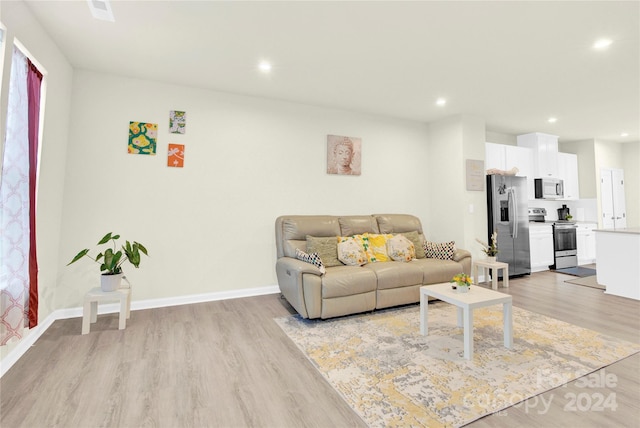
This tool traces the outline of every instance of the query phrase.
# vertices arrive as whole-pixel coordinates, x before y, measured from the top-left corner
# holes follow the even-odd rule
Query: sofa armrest
[[[276,272],[278,280],[278,284],[282,294],[298,313],[304,318],[309,318],[309,314],[306,305],[304,282],[304,275],[310,275],[320,278],[322,275],[319,268],[313,265],[291,257],[280,257],[276,263]]]
[[[294,258],[288,257],[283,257],[278,259],[276,265],[276,269],[282,269],[289,275],[300,275],[304,273],[308,273],[317,275],[322,277],[322,273],[319,268],[312,264]]]
[[[471,255],[472,254],[468,251],[463,249],[456,249],[453,256],[453,260],[457,262],[459,262],[465,258],[469,257],[470,259]]]

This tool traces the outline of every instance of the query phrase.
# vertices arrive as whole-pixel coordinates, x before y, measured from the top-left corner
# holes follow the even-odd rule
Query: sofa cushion
[[[414,244],[415,252],[415,258],[422,259],[420,258],[425,258],[424,241],[421,235],[416,231],[412,231],[410,232],[402,232],[401,234],[410,240]]]
[[[389,256],[392,260],[397,261],[408,262],[415,258],[415,247],[413,243],[403,235],[399,234],[394,236],[387,240],[387,252]]]
[[[440,243],[425,241],[424,246],[425,254],[427,258],[432,258],[444,260],[452,260],[456,249],[455,246],[455,241],[446,242]]]
[[[302,261],[312,264],[318,268],[323,275],[327,271],[320,257],[316,252],[309,254],[299,249],[296,249],[296,258]]]
[[[376,219],[372,216],[345,216],[338,219],[342,236],[350,236],[367,233],[379,233],[378,225]]]
[[[391,261],[386,263],[372,263],[365,265],[362,269],[371,271],[375,273],[377,280],[377,286],[378,290],[389,289],[421,284],[423,283],[424,274],[420,265],[414,265],[413,261],[408,263]]]
[[[325,267],[340,266],[342,265],[337,256],[337,243],[338,239],[337,236],[329,237],[316,237],[308,235],[306,237],[307,248],[306,246],[307,253],[317,253],[320,257]]]
[[[409,264],[419,267],[423,273],[422,283],[425,285],[443,283],[449,282],[455,275],[463,272],[463,268],[461,264],[450,260],[443,260],[432,258],[426,258],[422,259],[416,259]]]
[[[338,259],[346,265],[353,266],[360,266],[367,263],[366,255],[361,245],[352,237],[341,237],[338,246]]]
[[[328,268],[326,273],[322,278],[322,299],[341,297],[375,291],[377,282],[375,273],[362,267],[341,265],[339,266]]]

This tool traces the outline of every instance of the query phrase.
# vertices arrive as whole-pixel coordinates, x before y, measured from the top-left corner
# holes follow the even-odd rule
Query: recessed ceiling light
[[[440,106],[444,106],[446,103],[447,102],[446,99],[442,98],[438,98],[436,102],[436,105]]]
[[[553,117],[550,117],[548,120],[549,123],[553,123],[557,122],[557,118]]]
[[[619,135],[622,137],[627,137],[629,134],[625,132],[623,132]]]
[[[612,43],[612,40],[608,39],[599,39],[594,43],[593,48],[596,49],[600,50],[608,48]]]
[[[105,21],[113,22],[115,21],[113,13],[110,4],[109,0],[87,0],[89,7],[91,13],[94,18]]]
[[[267,73],[271,71],[272,67],[272,66],[269,62],[265,61],[261,61],[258,66],[259,70],[262,72]]]

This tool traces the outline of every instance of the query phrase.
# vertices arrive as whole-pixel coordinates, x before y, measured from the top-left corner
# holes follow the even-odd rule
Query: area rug
[[[605,290],[607,288],[606,287],[597,283],[597,276],[595,275],[591,275],[593,276],[589,276],[575,279],[567,280],[565,282],[584,286],[594,288]]]
[[[419,305],[327,320],[305,320],[298,315],[274,319],[289,337],[354,410],[370,427],[423,427],[460,426],[523,401],[528,398],[571,381],[640,351],[640,345],[628,342],[518,308],[513,306],[514,344],[511,350],[503,346],[502,314],[501,305],[474,310],[474,355],[472,360],[463,359],[463,330],[456,326],[456,308],[443,302],[434,302],[429,307],[429,336],[420,335]]]
[[[577,266],[577,267],[558,269],[555,270],[555,272],[571,275],[581,277],[591,276],[596,274],[596,270],[594,269]]]

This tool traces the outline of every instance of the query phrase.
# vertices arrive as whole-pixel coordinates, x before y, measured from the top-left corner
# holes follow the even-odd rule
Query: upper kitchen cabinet
[[[578,163],[577,156],[576,154],[564,153],[559,152],[557,155],[558,169],[558,177],[563,180],[564,188],[564,200],[575,200],[579,199]]]
[[[486,169],[496,169],[504,171],[508,171],[515,167],[518,169],[516,176],[527,177],[527,183],[528,199],[535,199],[534,186],[534,178],[532,162],[532,150],[528,148],[508,145],[489,143],[485,143],[485,161]]]
[[[517,145],[521,147],[525,147],[532,150],[533,166],[533,170],[534,178],[559,178],[558,171],[558,136],[540,133],[532,133],[517,136]]]

